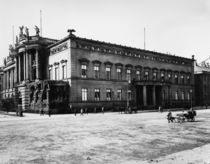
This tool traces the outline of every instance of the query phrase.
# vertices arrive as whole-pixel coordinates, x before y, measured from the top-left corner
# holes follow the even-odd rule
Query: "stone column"
[[[147,106],[147,89],[145,84],[143,87],[143,102],[144,106]]]
[[[9,71],[8,70],[6,71],[7,77],[7,89],[9,89]]]
[[[37,79],[41,78],[39,76],[39,53],[37,48],[36,50],[36,55],[35,53],[36,57],[36,79]]]
[[[26,62],[25,60],[26,66],[26,79],[28,82],[29,78],[29,60],[28,55],[29,55],[27,51],[26,52],[25,56],[26,54]]]
[[[3,77],[3,90],[6,90],[6,72],[4,72]]]
[[[28,58],[29,63],[28,61],[29,71],[29,76],[28,74],[29,78],[29,81],[33,80],[32,79],[32,66],[31,57],[32,59],[31,53],[27,54],[29,55]]]
[[[10,81],[11,79],[10,87],[12,90],[13,86],[13,81],[14,77],[13,79],[14,74],[14,70],[13,72],[14,68],[12,68],[10,72]]]
[[[153,106],[156,106],[156,86],[154,84],[153,89]]]
[[[14,84],[18,82],[18,78],[17,74],[18,70],[17,72],[18,63],[18,59],[19,58],[15,57],[16,62],[14,72]]]
[[[18,59],[18,77],[19,83],[22,81],[21,76],[21,58],[19,54]]]
[[[26,79],[26,53],[24,53],[23,56],[23,66],[24,78],[24,82]]]

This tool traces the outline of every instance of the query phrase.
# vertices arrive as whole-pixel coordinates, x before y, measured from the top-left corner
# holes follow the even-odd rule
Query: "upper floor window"
[[[184,84],[184,75],[181,75],[181,83]]]
[[[153,80],[157,80],[157,72],[153,72]]]
[[[168,73],[168,80],[171,81],[171,73]]]
[[[121,68],[117,68],[117,78],[118,80],[122,80],[122,69]]]
[[[106,67],[106,79],[109,80],[111,79],[111,68],[110,67]]]
[[[190,84],[190,75],[187,75],[187,84]]]
[[[82,64],[81,67],[81,77],[83,78],[87,78],[87,65]]]
[[[106,97],[107,101],[110,101],[111,99],[111,89],[106,89]]]
[[[50,67],[49,72],[49,79],[52,80],[52,69]]]
[[[149,72],[147,71],[146,70],[144,74],[145,80],[149,80]]]
[[[117,100],[122,100],[122,91],[123,90],[119,89],[117,91]]]
[[[175,77],[175,83],[178,84],[178,75],[176,73],[174,77]]]
[[[96,89],[94,90],[95,94],[94,96],[95,100],[96,101],[100,101],[100,89]]]
[[[128,68],[126,74],[127,72],[127,80],[130,84],[131,80],[131,70],[129,69]]]
[[[65,64],[63,65],[62,66],[62,79],[66,79],[67,77],[67,69]]]
[[[59,76],[58,67],[55,67],[55,80],[56,80],[60,79],[57,77]]]
[[[140,75],[141,77],[140,70],[137,70],[136,73],[136,80],[140,80],[141,79]]]
[[[161,72],[161,81],[164,81],[165,79],[165,73],[163,72]]]
[[[100,78],[100,71],[99,66],[94,66],[94,70],[95,78],[98,79]]]
[[[87,88],[82,88],[82,101],[87,101]]]

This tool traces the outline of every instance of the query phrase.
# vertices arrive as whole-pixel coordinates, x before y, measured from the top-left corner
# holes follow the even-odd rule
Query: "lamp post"
[[[194,90],[190,89],[191,97],[191,109],[193,109],[193,105],[192,101],[193,93],[192,95],[193,91]]]

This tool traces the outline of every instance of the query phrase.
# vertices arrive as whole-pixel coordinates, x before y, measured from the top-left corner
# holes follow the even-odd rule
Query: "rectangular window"
[[[94,70],[95,78],[98,79],[100,78],[100,73],[99,66],[94,66]]]
[[[145,80],[149,80],[149,72],[147,71],[145,71]]]
[[[178,92],[175,92],[175,100],[178,100]]]
[[[110,101],[111,99],[111,89],[106,89],[106,95],[107,101]]]
[[[58,80],[58,67],[55,67],[55,80]]]
[[[157,80],[157,72],[153,72],[153,80]]]
[[[165,79],[165,73],[163,72],[161,72],[161,81],[164,81]]]
[[[52,69],[49,69],[49,79],[52,80]]]
[[[183,91],[182,93],[182,97],[181,97],[183,101],[185,99],[185,95]]]
[[[96,89],[94,90],[95,94],[94,96],[95,100],[96,101],[100,101],[100,89]]]
[[[184,77],[185,76],[181,75],[181,83],[184,84]]]
[[[119,89],[117,91],[117,100],[122,100],[122,91],[123,90]]]
[[[190,76],[188,74],[187,79],[187,84],[190,84]]]
[[[106,79],[109,80],[111,79],[111,68],[110,67],[106,67]]]
[[[66,71],[67,73],[66,66],[67,65],[62,65],[62,79],[66,79],[67,77],[66,78],[67,74]]]
[[[127,69],[127,80],[129,84],[131,81],[131,70],[129,69]]]
[[[83,78],[87,78],[87,65],[81,65],[81,77]]]
[[[169,72],[168,77],[169,82],[171,82],[171,74]]]
[[[117,78],[118,80],[122,80],[122,69],[121,68],[117,68]]]
[[[164,90],[162,93],[162,99],[165,100],[165,94],[166,94]]]
[[[128,90],[128,99],[130,102],[132,98],[131,91],[132,90]]]
[[[190,100],[190,92],[188,92],[187,96],[187,100]]]
[[[178,76],[179,75],[175,74],[175,84],[178,84]]]
[[[138,69],[136,72],[136,80],[140,80],[141,79],[140,75],[140,71]]]
[[[82,101],[87,101],[87,89],[86,88],[82,88]]]

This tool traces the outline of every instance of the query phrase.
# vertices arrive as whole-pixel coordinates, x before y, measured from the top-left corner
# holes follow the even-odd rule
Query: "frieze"
[[[55,54],[65,50],[68,49],[68,43],[67,42],[65,43],[60,45],[52,49],[51,50],[51,54]]]
[[[166,56],[166,59],[164,56],[166,54],[163,54],[163,56],[164,57],[158,56],[157,57],[150,54],[149,55],[144,52],[141,53],[141,54],[133,52],[121,50],[111,49],[109,49],[97,46],[92,45],[84,44],[77,43],[77,48],[82,49],[93,51],[95,51],[105,53],[110,53],[118,55],[123,55],[131,57],[142,58],[145,60],[149,60],[161,62],[165,63],[169,63],[183,65],[190,65],[192,64],[184,61],[173,59],[168,59],[168,57],[174,58],[173,57],[175,56]],[[157,53],[159,52],[155,52],[153,53]],[[181,58],[179,57],[177,56],[177,58]]]

